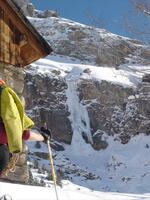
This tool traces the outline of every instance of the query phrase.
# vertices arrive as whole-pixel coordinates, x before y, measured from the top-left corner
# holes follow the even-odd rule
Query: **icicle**
[[[79,78],[79,74],[77,73],[81,73],[81,71],[77,69],[73,69],[75,70],[70,74],[68,76],[66,79],[67,85],[68,85],[68,89],[66,90],[67,102],[69,108],[70,114],[69,118],[71,122],[73,132],[72,145],[81,142],[81,140],[83,140],[82,134],[84,133],[87,137],[89,143],[93,144],[93,142],[91,134],[90,122],[87,109],[79,100],[79,97],[77,89],[77,82]],[[74,72],[76,74],[73,76]]]

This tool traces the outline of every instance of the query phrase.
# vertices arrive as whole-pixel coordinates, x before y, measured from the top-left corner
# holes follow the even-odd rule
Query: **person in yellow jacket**
[[[1,174],[7,165],[9,161],[10,157],[10,153],[12,154],[11,155],[22,152],[23,146],[23,140],[40,141],[44,141],[44,142],[51,137],[51,134],[49,130],[42,127],[42,133],[40,134],[33,131],[31,129],[34,125],[33,121],[25,114],[24,107],[21,101],[17,95],[11,88],[7,86],[3,80],[0,80],[0,174]]]

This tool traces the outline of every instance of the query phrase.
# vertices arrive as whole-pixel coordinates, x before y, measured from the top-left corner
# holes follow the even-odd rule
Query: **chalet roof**
[[[35,37],[38,42],[39,42],[41,49],[45,54],[45,56],[49,54],[53,51],[49,44],[47,42],[39,33],[36,29],[24,15],[20,8],[14,1],[15,0],[5,0],[13,10],[16,14],[22,21],[24,24],[30,31]]]

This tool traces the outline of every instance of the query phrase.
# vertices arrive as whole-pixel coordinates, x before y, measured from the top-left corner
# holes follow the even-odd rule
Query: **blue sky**
[[[78,22],[90,25],[98,26],[100,27],[101,26],[112,32],[117,34],[131,37],[136,38],[136,36],[128,33],[128,32],[125,27],[124,23],[124,19],[128,17],[129,19],[130,17],[130,13],[132,16],[133,12],[133,7],[129,0],[31,0],[37,9],[46,10],[44,9],[57,10],[60,16],[66,18],[71,19]]]

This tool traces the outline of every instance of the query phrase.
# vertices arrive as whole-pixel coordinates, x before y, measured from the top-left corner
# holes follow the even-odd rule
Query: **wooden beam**
[[[21,51],[21,56],[23,59],[25,64],[29,64],[30,62],[34,62],[33,61],[38,59],[40,55],[32,48],[33,47],[28,44],[24,46],[23,47]]]
[[[39,42],[41,47],[45,53],[45,55],[47,55],[51,53],[53,51],[50,46],[46,41],[39,33],[36,29],[24,15],[19,7],[14,1],[15,0],[5,0],[10,6],[17,15],[26,26],[34,36]]]
[[[0,44],[0,58],[3,63],[4,61],[4,50],[5,52],[4,45],[4,41],[2,37],[2,36],[1,34],[1,38],[0,39],[1,39]],[[2,9],[0,9],[0,27],[1,33],[5,32],[4,31],[4,10]]]

